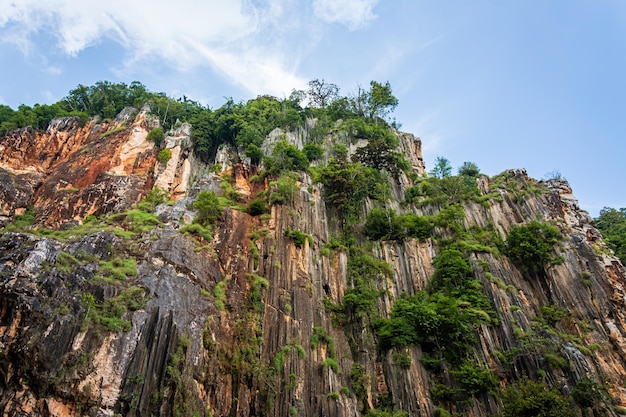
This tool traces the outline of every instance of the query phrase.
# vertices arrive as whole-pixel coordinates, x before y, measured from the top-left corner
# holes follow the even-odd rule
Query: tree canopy
[[[618,210],[613,208],[605,207],[600,212],[599,217],[595,219],[596,225],[598,229],[602,234],[607,242],[618,258],[626,265],[626,208],[621,208]]]

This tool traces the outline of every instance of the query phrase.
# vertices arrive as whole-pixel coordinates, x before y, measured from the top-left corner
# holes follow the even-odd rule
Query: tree
[[[622,263],[626,264],[626,208],[614,209],[615,208],[604,207],[600,212],[599,218],[595,218],[596,226]]]
[[[266,168],[271,175],[278,175],[286,171],[305,171],[309,165],[309,161],[304,153],[291,144],[284,140],[277,142],[273,147],[271,155],[267,156],[264,161],[264,164]]]
[[[158,127],[156,127],[151,130],[148,134],[146,140],[154,142],[156,147],[160,147],[162,142],[165,137],[165,134],[162,128]]]
[[[554,252],[554,246],[561,241],[562,237],[560,230],[554,224],[534,220],[525,225],[514,226],[507,237],[505,247],[505,251],[511,260],[524,270],[535,273],[548,264],[556,264],[563,259],[556,256]]]
[[[502,417],[573,417],[577,415],[574,410],[570,405],[567,398],[561,394],[558,390],[549,388],[544,382],[537,382],[525,379],[516,385],[508,387],[504,392],[502,397],[504,409],[503,407]]]
[[[215,193],[211,191],[201,191],[193,204],[193,206],[198,212],[195,222],[205,226],[214,224],[218,220],[220,219],[223,210]]]
[[[323,108],[327,106],[332,101],[337,98],[339,90],[338,86],[334,84],[325,82],[325,80],[314,79],[308,82],[309,89],[307,91],[308,96],[312,103],[317,106]]]
[[[432,176],[438,178],[442,178],[449,177],[452,172],[452,168],[450,162],[447,158],[438,155],[435,161],[435,167],[428,173]]]
[[[382,84],[375,81],[370,81],[370,90],[367,99],[367,109],[369,118],[379,117],[383,119],[398,106],[398,99],[394,96],[389,82]]]
[[[460,175],[472,177],[476,177],[480,174],[480,170],[477,165],[473,162],[464,162],[462,166],[458,169],[458,174]]]
[[[380,170],[384,170],[397,177],[401,171],[409,170],[409,164],[401,153],[396,151],[383,139],[369,140],[367,145],[357,149],[352,157],[352,161],[360,161],[363,165]]]

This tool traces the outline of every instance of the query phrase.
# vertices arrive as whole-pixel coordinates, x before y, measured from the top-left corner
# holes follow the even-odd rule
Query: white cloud
[[[36,35],[51,35],[62,52],[70,56],[76,56],[86,49],[105,40],[111,40],[122,46],[127,54],[121,71],[131,73],[144,64],[161,61],[174,68],[184,71],[206,66],[219,70],[225,77],[255,93],[262,92],[279,95],[305,84],[288,68],[296,68],[299,54],[288,55],[281,51],[278,27],[284,4],[288,4],[289,0],[267,0],[263,2],[248,0],[178,0],[174,2],[167,0],[110,0],[99,2],[79,0],[22,0],[18,3],[0,0],[0,40],[16,44],[25,54],[37,47],[33,43]],[[56,71],[51,65],[48,70]]]
[[[339,23],[345,25],[351,30],[356,30],[362,27],[377,17],[373,12],[373,8],[375,7],[379,0],[313,0],[313,9],[316,16],[330,23]]]

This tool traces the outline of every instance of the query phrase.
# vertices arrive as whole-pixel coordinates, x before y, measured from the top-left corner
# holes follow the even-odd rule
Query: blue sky
[[[626,141],[626,2],[621,0],[586,1],[570,0],[467,1],[375,0],[177,0],[144,0],[95,2],[80,0],[0,0],[0,103],[16,108],[20,104],[53,103],[79,84],[90,85],[100,80],[129,83],[138,79],[150,89],[176,97],[184,95],[214,108],[223,105],[226,96],[243,101],[265,93],[283,97],[315,77],[337,84],[346,96],[371,80],[389,81],[400,103],[394,114],[402,129],[421,137],[428,170],[437,156],[447,157],[455,168],[467,161],[474,161],[485,174],[494,175],[506,169],[523,167],[538,180],[557,170],[570,182],[582,208],[596,216],[602,207],[626,208],[626,179],[623,171]]]

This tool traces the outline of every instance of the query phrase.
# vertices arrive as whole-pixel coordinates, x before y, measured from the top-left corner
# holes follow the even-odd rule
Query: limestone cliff
[[[92,120],[82,127],[76,119],[55,120],[45,133],[26,129],[9,133],[0,143],[0,205],[3,224],[8,224],[31,208],[36,220],[30,229],[8,227],[0,236],[0,408],[5,416],[144,416],[148,415],[279,416],[443,415],[490,416],[503,411],[502,390],[524,377],[543,381],[569,398],[581,381],[594,380],[608,392],[588,407],[570,400],[581,415],[616,415],[626,403],[625,273],[622,265],[608,250],[589,215],[579,208],[568,184],[561,180],[538,182],[521,170],[510,170],[495,178],[477,177],[481,198],[462,201],[460,233],[485,230],[504,241],[514,227],[538,219],[552,222],[565,237],[556,249],[563,262],[551,264],[533,275],[487,244],[468,246],[465,253],[480,290],[486,295],[494,314],[480,322],[466,357],[496,378],[494,386],[465,387],[461,372],[442,362],[433,366],[432,348],[420,343],[388,347],[380,346],[374,322],[390,317],[395,301],[429,288],[444,239],[453,232],[437,222],[430,238],[384,240],[363,243],[364,254],[355,255],[341,238],[346,232],[322,185],[305,172],[297,173],[293,195],[257,216],[228,206],[208,237],[186,229],[196,214],[191,204],[203,190],[234,198],[239,207],[276,190],[277,185],[229,147],[222,147],[215,158],[222,168],[209,171],[191,152],[190,125],[183,125],[164,139],[171,156],[164,164],[156,160],[157,149],[145,137],[158,124],[145,108],[135,114],[130,110],[114,121]],[[396,211],[425,217],[440,214],[444,204],[413,204],[407,198],[407,190],[424,171],[419,138],[395,132],[412,173],[389,177],[391,194],[388,205]],[[374,313],[345,312],[346,298],[353,300],[358,282],[353,273],[358,255],[380,269],[372,270]],[[143,211],[134,207],[156,183],[172,200]],[[271,133],[302,147],[308,135],[307,129],[291,134]],[[362,220],[355,223],[355,237],[365,242]],[[362,217],[375,204],[367,199]]]

